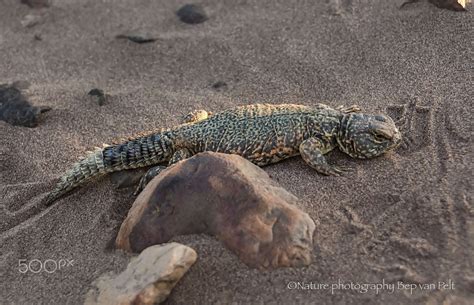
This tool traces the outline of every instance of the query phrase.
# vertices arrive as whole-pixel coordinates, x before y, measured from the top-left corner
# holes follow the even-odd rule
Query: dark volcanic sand
[[[472,48],[474,19],[471,11],[460,13],[439,9],[423,1],[398,10],[402,1],[200,1],[210,18],[202,24],[190,25],[180,22],[175,13],[186,1],[103,1],[85,0],[53,1],[49,8],[35,11],[15,0],[1,0],[0,5],[0,84],[24,79],[32,84],[24,93],[35,106],[49,105],[54,109],[44,114],[38,128],[14,127],[0,121],[0,190],[1,198],[0,269],[0,304],[81,304],[91,282],[102,273],[123,269],[129,256],[113,250],[111,243],[133,200],[130,190],[115,190],[108,178],[86,186],[46,210],[38,203],[53,186],[55,179],[88,150],[103,143],[144,130],[176,125],[185,113],[198,108],[217,111],[237,105],[259,102],[276,103],[291,102],[310,105],[322,101],[332,106],[358,104],[367,112],[385,112],[397,118],[405,108],[412,145],[385,157],[367,161],[354,160],[339,153],[332,154],[330,161],[353,167],[355,171],[343,177],[321,177],[299,158],[264,168],[282,185],[301,199],[300,205],[318,224],[315,234],[314,264],[306,268],[263,272],[248,268],[211,236],[187,236],[174,240],[195,248],[200,258],[172,292],[166,304],[293,304],[467,304],[474,301],[473,241],[474,237],[473,179]],[[353,290],[307,290],[286,288],[290,281],[330,285],[339,281],[358,284],[402,281],[420,283],[454,282],[454,289],[380,291],[363,293]],[[72,259],[75,264],[52,273],[19,273],[19,259],[57,260]],[[140,44],[114,37],[135,31],[156,38],[156,42]],[[101,88],[110,96],[102,107],[87,98],[87,94],[93,88]],[[42,22],[26,29],[20,23],[27,14],[42,14]],[[228,85],[218,90],[211,86],[220,80]]]

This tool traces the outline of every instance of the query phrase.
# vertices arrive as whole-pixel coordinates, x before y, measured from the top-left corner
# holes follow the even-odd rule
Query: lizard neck
[[[337,146],[337,139],[341,129],[341,121],[343,116],[341,113],[331,112],[326,112],[322,114],[319,113],[315,116],[310,119],[307,127],[309,131],[309,137],[315,137],[325,141],[335,147]]]
[[[349,150],[348,145],[351,145],[351,142],[347,139],[350,139],[349,134],[351,131],[351,114],[341,114],[340,125],[339,132],[338,130],[337,137],[337,144],[340,150],[348,154],[350,154]]]

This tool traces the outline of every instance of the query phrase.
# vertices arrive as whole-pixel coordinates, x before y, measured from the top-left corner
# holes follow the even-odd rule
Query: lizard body
[[[401,142],[401,134],[391,119],[387,116],[379,115],[362,114],[357,106],[335,109],[322,104],[311,106],[288,104],[273,105],[267,104],[256,104],[233,108],[210,116],[204,110],[188,116],[187,122],[175,127],[129,139],[121,143],[107,146],[94,152],[76,164],[62,176],[57,186],[47,197],[46,204],[50,204],[57,199],[83,183],[93,178],[117,171],[166,163],[170,165],[204,151],[210,151],[240,155],[259,166],[265,166],[300,154],[307,163],[323,175],[337,175],[342,173],[342,169],[328,164],[324,155],[336,148],[355,158],[369,158],[378,156],[397,147]],[[150,170],[151,174],[144,180],[149,180],[160,171],[155,169]]]

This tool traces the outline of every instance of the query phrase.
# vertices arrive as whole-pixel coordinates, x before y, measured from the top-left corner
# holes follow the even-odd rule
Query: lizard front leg
[[[134,195],[138,195],[153,178],[160,174],[163,170],[167,168],[167,166],[158,165],[149,169],[141,179],[134,193]],[[175,152],[170,160],[168,164],[168,167],[180,161],[188,158],[192,156],[193,155],[191,151],[190,150],[185,148],[186,149],[181,149]]]
[[[331,151],[335,148],[335,145],[327,141],[316,138],[309,138],[301,143],[299,149],[301,155],[303,159],[307,164],[313,168],[319,173],[325,175],[341,175],[345,169],[328,164],[326,159],[324,155]]]
[[[183,121],[185,123],[195,123],[204,120],[208,118],[212,115],[212,112],[209,112],[205,110],[200,109],[191,112],[184,116]]]
[[[336,110],[338,110],[345,114],[359,112],[361,112],[361,108],[357,105],[353,105],[346,107],[341,105],[336,108]]]

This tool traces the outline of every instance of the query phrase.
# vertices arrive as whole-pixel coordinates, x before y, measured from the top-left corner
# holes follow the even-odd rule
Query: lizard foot
[[[198,122],[204,120],[208,118],[212,115],[212,112],[209,112],[205,110],[199,109],[201,110],[196,110],[191,112],[184,116],[183,121],[185,123],[193,123]]]
[[[141,193],[141,192],[152,179],[159,174],[167,167],[164,166],[157,166],[150,168],[142,177],[138,185],[133,194],[135,196],[136,196]]]
[[[346,113],[360,112],[361,110],[361,108],[357,105],[353,105],[346,107],[341,105],[336,108],[336,110],[338,110],[342,112],[348,114]]]
[[[413,143],[414,142],[411,136],[410,136],[406,134],[402,136],[402,142],[400,146],[404,149],[408,149]]]
[[[318,168],[317,171],[322,174],[328,176],[341,176],[348,172],[350,172],[354,171],[354,169],[350,167],[342,166],[332,166],[328,165],[323,168]]]

